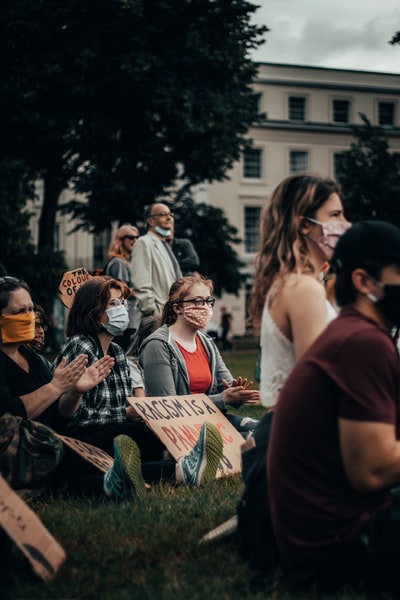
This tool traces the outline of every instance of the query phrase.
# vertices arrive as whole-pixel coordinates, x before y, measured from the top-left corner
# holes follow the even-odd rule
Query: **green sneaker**
[[[112,467],[104,474],[104,489],[107,496],[114,500],[118,501],[139,499],[143,501],[145,494],[145,483],[143,479],[141,468],[141,461],[139,448],[132,438],[126,435],[120,435],[114,438],[114,461]]]
[[[211,484],[214,480],[216,475],[218,466],[223,454],[223,444],[222,437],[213,423],[203,422],[198,439],[192,450],[177,463],[180,470],[183,484],[194,486],[198,486]]]

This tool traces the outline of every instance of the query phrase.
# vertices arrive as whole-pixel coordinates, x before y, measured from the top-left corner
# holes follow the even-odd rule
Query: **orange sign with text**
[[[241,471],[241,446],[244,440],[241,435],[226,418],[223,414],[205,394],[195,394],[184,396],[148,397],[129,397],[128,401],[145,421],[166,447],[172,456],[177,460],[187,454],[196,443],[202,423],[206,421],[213,423],[220,432],[223,442],[223,455],[217,473],[217,477],[233,474]]]
[[[71,308],[74,297],[78,289],[87,281],[92,278],[92,276],[85,267],[81,267],[74,270],[66,272],[63,276],[58,289],[60,295],[60,299],[66,308]]]

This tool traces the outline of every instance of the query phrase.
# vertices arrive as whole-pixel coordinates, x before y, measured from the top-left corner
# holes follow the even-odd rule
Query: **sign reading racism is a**
[[[160,439],[174,458],[178,460],[189,452],[196,443],[203,421],[214,423],[220,433],[223,441],[223,455],[217,473],[217,477],[228,475],[241,471],[241,446],[244,440],[241,435],[226,418],[223,414],[205,394],[196,394],[192,395],[136,398],[138,397],[128,397],[129,402]]]

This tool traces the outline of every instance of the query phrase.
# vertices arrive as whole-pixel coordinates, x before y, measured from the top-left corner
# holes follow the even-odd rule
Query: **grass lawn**
[[[242,600],[247,598],[257,600],[287,600],[314,598],[311,594],[291,595],[277,577],[261,584],[255,580],[247,565],[239,557],[233,540],[210,544],[199,544],[200,538],[211,529],[234,515],[237,501],[242,489],[241,475],[233,477],[217,480],[209,490],[174,487],[164,483],[151,487],[143,504],[125,503],[118,505],[106,500],[53,498],[37,500],[32,506],[47,527],[65,549],[68,558],[52,583],[44,583],[35,576],[22,554],[14,547],[11,562],[12,600]],[[242,375],[252,380],[257,351],[227,352],[223,357],[234,376]],[[314,597],[336,600],[361,600],[365,597],[348,590],[339,595]],[[259,417],[264,409],[260,407],[243,407],[241,413]]]

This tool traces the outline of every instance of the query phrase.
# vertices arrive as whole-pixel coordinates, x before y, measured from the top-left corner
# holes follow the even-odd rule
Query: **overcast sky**
[[[254,13],[257,24],[264,24],[271,30],[265,34],[267,42],[252,56],[257,61],[385,72],[400,73],[400,45],[391,46],[388,42],[396,31],[400,31],[400,0],[250,0],[261,7]]]

